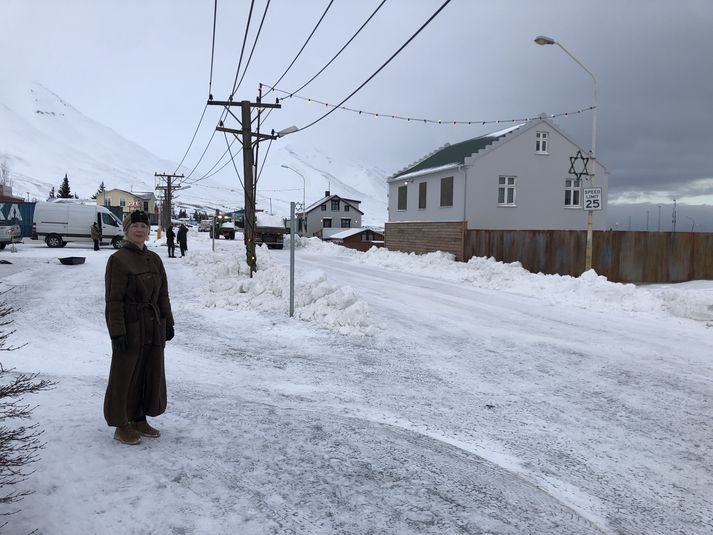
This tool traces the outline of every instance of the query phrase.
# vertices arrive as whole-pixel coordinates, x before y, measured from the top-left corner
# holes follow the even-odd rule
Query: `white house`
[[[305,237],[318,236],[324,239],[346,229],[361,227],[361,220],[363,213],[359,208],[361,201],[343,198],[337,195],[333,195],[327,190],[324,197],[306,208],[303,214],[300,214],[305,225]]]
[[[468,229],[533,230],[585,230],[587,225],[587,211],[583,209],[582,187],[589,187],[589,181],[583,175],[581,181],[569,173],[578,150],[586,159],[588,150],[578,145],[546,118],[542,116],[526,123],[441,148],[387,179],[389,187],[388,222],[432,222],[465,221]],[[593,212],[593,230],[605,230],[608,181],[607,169],[597,162],[593,185],[602,188],[602,210]],[[574,169],[581,171],[582,160],[576,160]],[[591,173],[593,164],[590,159],[587,170]]]

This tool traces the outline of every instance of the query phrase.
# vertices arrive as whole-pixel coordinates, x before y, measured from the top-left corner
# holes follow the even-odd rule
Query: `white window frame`
[[[498,206],[516,206],[516,196],[517,176],[500,175],[498,179]]]
[[[565,208],[581,208],[581,180],[574,178],[567,178],[565,181],[565,193],[564,204]],[[567,197],[569,192],[569,203]],[[577,202],[574,202],[575,198]]]
[[[548,150],[549,138],[549,132],[545,131],[537,131],[536,134],[535,154],[549,154]]]

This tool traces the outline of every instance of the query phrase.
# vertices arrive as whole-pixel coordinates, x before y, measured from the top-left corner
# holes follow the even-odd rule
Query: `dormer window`
[[[535,154],[548,154],[548,132],[542,131],[537,131],[536,134],[536,147]]]

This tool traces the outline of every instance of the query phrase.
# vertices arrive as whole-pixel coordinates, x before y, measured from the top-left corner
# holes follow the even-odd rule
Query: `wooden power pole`
[[[221,126],[216,127],[216,131],[228,132],[241,137],[242,146],[244,175],[243,179],[244,189],[245,216],[244,221],[244,240],[246,248],[247,263],[250,269],[250,277],[256,270],[255,235],[256,218],[255,213],[255,178],[253,174],[254,166],[253,145],[264,139],[277,139],[276,135],[268,135],[251,131],[251,108],[281,108],[281,104],[267,104],[259,101],[255,103],[248,101],[235,102],[231,100],[227,101],[219,101],[209,100],[207,104],[228,107],[241,106],[241,130],[232,129]],[[252,138],[257,138],[254,144]]]
[[[161,214],[160,226],[165,230],[171,224],[173,191],[181,188],[172,184],[172,180],[175,178],[184,178],[184,175],[169,174],[163,173],[155,173],[155,177],[166,180],[165,185],[161,184],[156,186],[156,190],[164,190],[164,201]]]

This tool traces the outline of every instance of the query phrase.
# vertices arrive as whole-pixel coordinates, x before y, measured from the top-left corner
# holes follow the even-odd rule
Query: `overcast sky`
[[[610,171],[610,195],[621,200],[662,202],[668,198],[713,203],[712,129],[713,109],[713,3],[709,0],[600,0],[581,3],[568,0],[510,0],[498,1],[452,0],[429,26],[344,106],[378,114],[447,121],[500,121],[575,111],[593,105],[592,78],[557,46],[536,46],[533,37],[542,34],[555,38],[596,75],[599,92],[597,156]],[[184,156],[210,91],[214,0],[63,0],[0,0],[0,66],[20,82],[38,80],[81,111],[162,157],[178,162]],[[337,110],[313,126],[280,141],[317,147],[336,158],[352,158],[377,165],[389,175],[438,147],[500,129],[507,124],[433,125]],[[442,5],[444,0],[387,0],[371,22],[332,65],[298,94],[335,105],[367,79]],[[280,78],[329,4],[328,0],[271,0],[253,57],[234,99],[255,99],[259,82],[273,84]],[[278,87],[293,92],[324,66],[382,1],[334,0],[320,27]],[[233,85],[251,2],[219,0],[211,90],[216,99],[227,99]],[[331,108],[292,97],[264,121],[265,130],[307,125]],[[554,121],[584,148],[591,147],[591,111]],[[222,109],[210,105],[184,165],[195,166],[216,124]],[[256,0],[243,65],[248,58],[267,0]],[[197,170],[208,170],[225,148],[225,140],[217,137]],[[236,120],[228,119],[225,126],[239,128]]]

